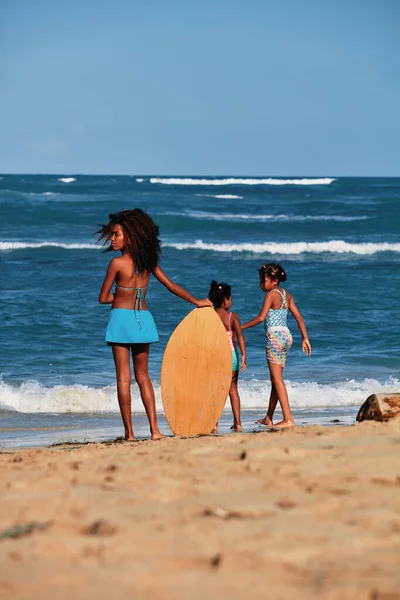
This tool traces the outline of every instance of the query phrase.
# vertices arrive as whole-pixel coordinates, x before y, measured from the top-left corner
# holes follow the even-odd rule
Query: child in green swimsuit
[[[239,363],[235,340],[236,335],[242,357],[241,366],[242,371],[246,371],[246,349],[245,340],[241,328],[239,316],[235,313],[229,311],[232,304],[231,286],[225,283],[217,283],[214,279],[211,283],[208,298],[212,301],[215,310],[222,322],[226,330],[232,350],[232,379],[229,394],[234,417],[233,430],[239,432],[242,430],[240,415],[240,398],[238,390]],[[218,422],[213,430],[213,434],[218,432]]]

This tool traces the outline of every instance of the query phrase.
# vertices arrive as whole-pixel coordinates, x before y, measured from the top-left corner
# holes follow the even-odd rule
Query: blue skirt
[[[108,326],[107,326],[105,339],[108,344],[138,344],[159,342],[159,338],[156,326],[152,314],[147,310],[135,310],[123,308],[115,308],[110,311]]]

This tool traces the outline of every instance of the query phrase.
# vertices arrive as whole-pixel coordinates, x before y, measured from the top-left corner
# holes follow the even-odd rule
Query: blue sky
[[[0,173],[54,173],[287,176],[292,175],[333,175],[400,176],[400,3],[396,0],[246,0],[181,1],[129,0],[1,0],[0,5]]]

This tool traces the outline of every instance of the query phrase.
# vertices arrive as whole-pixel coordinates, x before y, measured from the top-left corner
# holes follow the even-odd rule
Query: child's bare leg
[[[148,360],[150,345],[148,344],[136,344],[132,346],[132,355],[134,367],[134,372],[136,381],[139,387],[141,398],[144,405],[150,426],[151,437],[154,441],[165,437],[159,430],[157,420],[154,391],[148,372]]]
[[[278,400],[278,396],[274,385],[271,381],[271,391],[270,395],[268,408],[267,413],[264,419],[258,419],[257,422],[261,424],[269,427],[273,427],[273,417],[276,407]]]
[[[283,420],[273,426],[279,428],[294,427],[295,423],[290,409],[288,396],[285,384],[282,377],[283,371],[283,366],[281,365],[268,362],[269,370],[270,370],[271,382],[275,388],[283,414]]]
[[[117,393],[120,410],[125,430],[125,439],[130,440],[134,440],[134,433],[132,428],[131,415],[131,392],[130,388],[131,384],[130,357],[130,349],[128,345],[113,345],[112,348],[115,365],[117,382]]]
[[[241,421],[240,414],[240,399],[237,385],[239,372],[235,370],[232,374],[232,379],[229,394],[232,410],[234,418],[234,422],[232,428],[234,431],[238,432],[242,431]]]

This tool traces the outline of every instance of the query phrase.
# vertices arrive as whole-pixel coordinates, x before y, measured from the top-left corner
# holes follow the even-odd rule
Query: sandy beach
[[[289,431],[202,437],[188,439],[168,438],[160,442],[110,443],[59,446],[0,453],[1,486],[0,559],[0,596],[16,600],[47,597],[64,598],[141,598],[152,599],[255,598],[400,599],[400,419],[385,423],[366,422],[346,427],[308,426]]]

